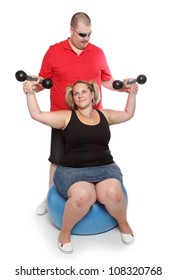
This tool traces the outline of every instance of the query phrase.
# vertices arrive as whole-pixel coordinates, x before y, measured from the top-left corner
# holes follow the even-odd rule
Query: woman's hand
[[[36,85],[38,85],[40,80],[39,79],[36,81],[30,81],[26,80],[23,84],[23,92],[26,94],[30,94],[34,93],[36,89]],[[31,76],[35,78],[37,77],[35,76]]]
[[[128,79],[123,80],[124,86],[126,88],[126,92],[131,93],[137,94],[138,90],[138,84],[137,83],[133,84],[128,84],[128,82],[135,80],[132,78],[126,78]]]

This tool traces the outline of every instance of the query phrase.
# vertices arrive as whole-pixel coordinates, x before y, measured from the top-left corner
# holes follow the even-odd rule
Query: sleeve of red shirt
[[[39,76],[43,77],[44,78],[52,78],[52,68],[49,62],[50,61],[49,57],[50,59],[50,47],[45,54],[43,58],[42,64],[41,67],[39,74]]]
[[[109,67],[107,61],[106,57],[102,49],[101,51],[102,59],[103,65],[102,63],[101,76],[101,80],[103,81],[107,81],[111,79],[112,77],[112,75]]]

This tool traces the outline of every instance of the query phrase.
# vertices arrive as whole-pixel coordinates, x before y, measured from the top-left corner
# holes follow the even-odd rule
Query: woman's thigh
[[[107,179],[98,183],[95,185],[96,189],[97,196],[97,200],[104,204],[105,204],[106,201],[110,199],[111,200],[119,200],[123,194],[123,191],[121,183],[119,180],[112,178],[108,178],[110,179]]]

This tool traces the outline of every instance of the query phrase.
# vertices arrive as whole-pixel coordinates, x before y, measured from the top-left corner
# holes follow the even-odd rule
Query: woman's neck
[[[81,108],[77,109],[78,113],[82,116],[86,118],[91,119],[93,114],[94,110],[93,108],[83,109],[79,109]]]

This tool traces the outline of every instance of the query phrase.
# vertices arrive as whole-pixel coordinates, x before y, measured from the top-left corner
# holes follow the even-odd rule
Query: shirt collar
[[[73,50],[70,45],[68,41],[69,37],[67,40],[63,41],[63,45],[65,49],[69,50]],[[92,50],[92,45],[90,42],[85,49],[84,48],[83,52],[90,51]]]

